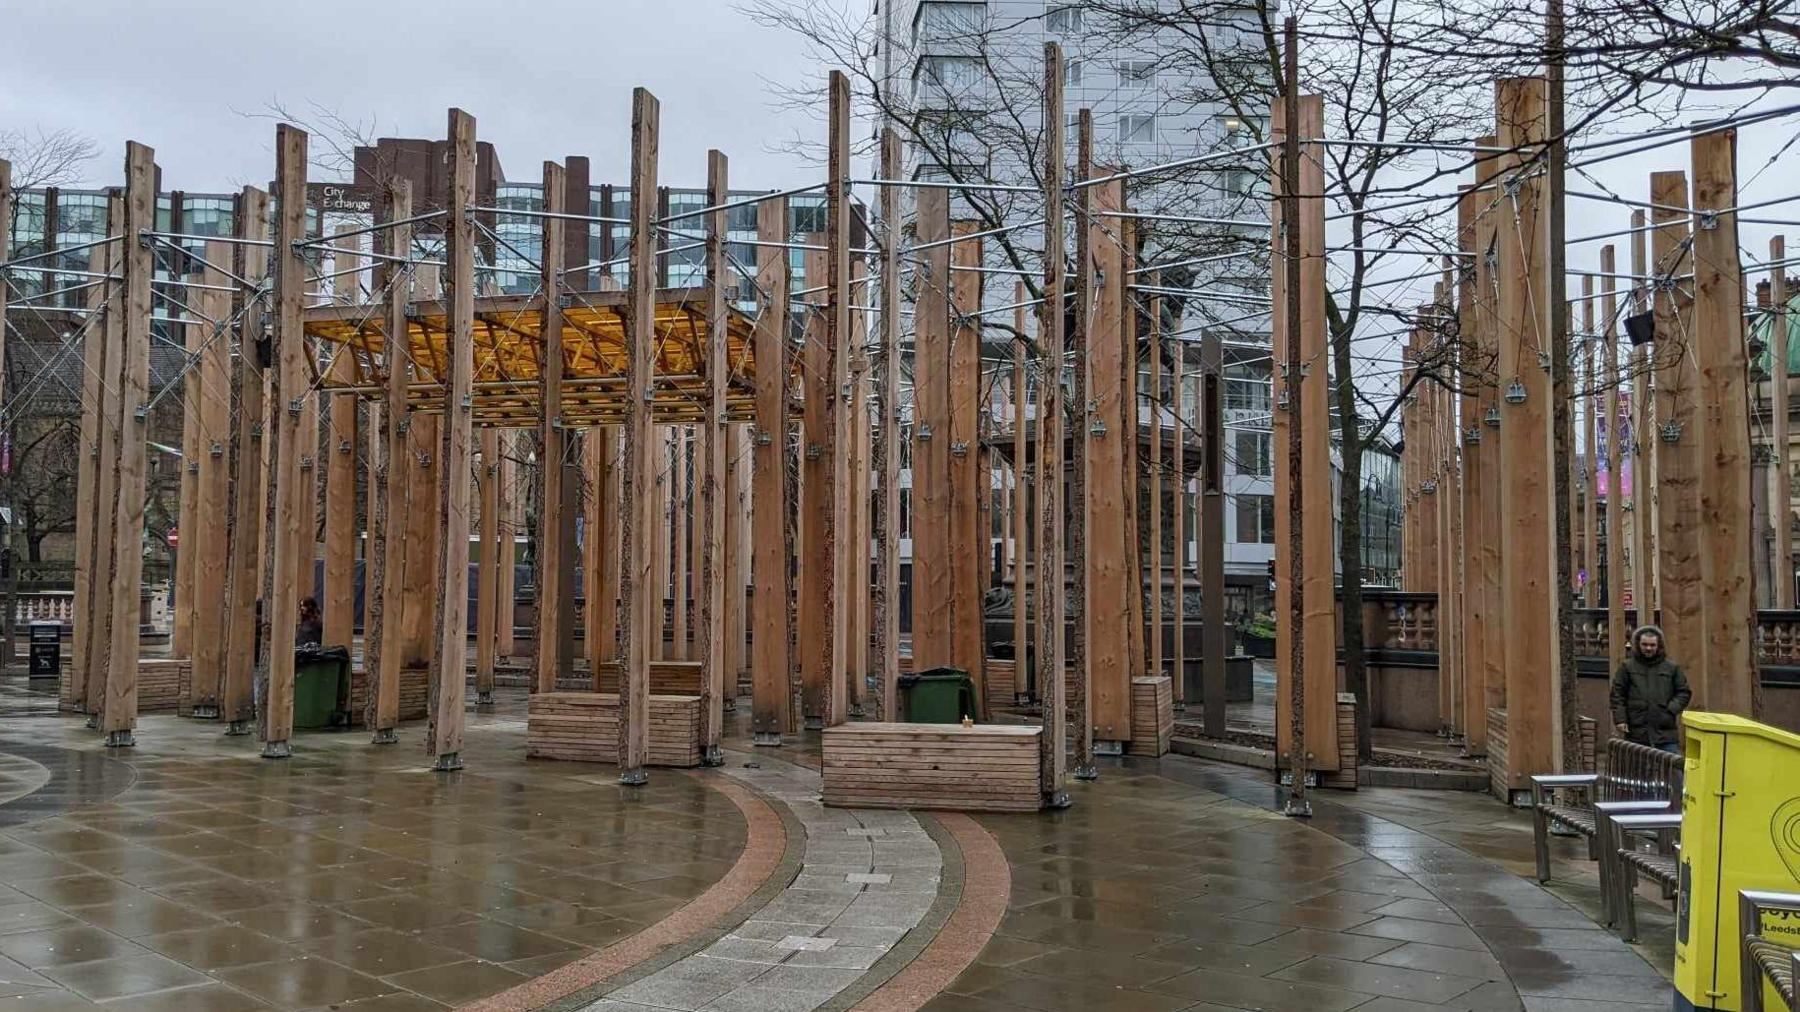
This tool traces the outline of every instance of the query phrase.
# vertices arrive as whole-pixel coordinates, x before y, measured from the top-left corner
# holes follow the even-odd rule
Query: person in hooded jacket
[[[1692,694],[1684,673],[1667,656],[1662,632],[1658,627],[1647,625],[1635,630],[1631,639],[1631,649],[1611,679],[1610,705],[1616,730],[1629,740],[1680,754],[1679,715],[1689,704]]]

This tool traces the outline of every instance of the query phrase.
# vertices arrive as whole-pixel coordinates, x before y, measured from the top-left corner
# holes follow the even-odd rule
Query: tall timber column
[[[757,205],[759,239],[756,286],[763,301],[754,327],[755,397],[755,424],[752,436],[753,473],[752,530],[754,592],[752,596],[752,725],[754,745],[779,746],[789,727],[791,700],[788,685],[790,662],[790,621],[788,603],[792,582],[784,535],[788,479],[784,458],[788,432],[789,374],[786,364],[789,320],[789,262],[785,244],[788,231],[788,209],[786,199],[766,199]]]
[[[1505,635],[1501,540],[1503,533],[1499,491],[1502,481],[1500,457],[1501,391],[1497,367],[1499,348],[1497,313],[1498,226],[1502,214],[1510,215],[1510,207],[1498,199],[1500,159],[1492,154],[1476,160],[1474,263],[1473,326],[1469,339],[1478,365],[1478,419],[1472,422],[1481,440],[1474,453],[1481,478],[1477,533],[1469,536],[1469,548],[1475,552],[1475,562],[1468,567],[1472,589],[1477,591],[1483,612],[1481,623],[1485,631],[1480,656],[1482,671],[1483,696],[1473,701],[1481,710],[1466,740],[1470,754],[1486,755],[1486,711],[1505,708],[1506,658],[1510,636]],[[1478,144],[1489,149],[1497,147],[1497,136],[1478,138]]]
[[[384,450],[374,478],[378,513],[370,520],[373,533],[367,591],[374,601],[365,633],[365,670],[369,688],[364,719],[372,734],[371,744],[396,744],[399,715],[399,682],[405,654],[403,615],[405,611],[407,561],[420,550],[409,545],[407,516],[414,509],[424,511],[424,502],[411,506],[413,461],[408,437],[412,416],[406,405],[413,367],[408,324],[409,279],[403,266],[385,260],[381,266],[384,340],[382,352],[385,389]],[[403,179],[394,181],[385,196],[387,227],[376,235],[389,256],[409,256],[412,239],[411,225],[399,224],[412,216],[412,182]]]
[[[1686,173],[1673,171],[1651,174],[1652,221],[1651,250],[1655,343],[1653,347],[1656,431],[1644,435],[1655,440],[1658,599],[1661,606],[1661,622],[1671,654],[1678,657],[1694,691],[1694,707],[1710,706],[1709,679],[1714,670],[1709,657],[1705,614],[1708,603],[1702,576],[1699,402],[1701,392],[1695,335],[1692,289],[1680,283],[1693,269],[1689,214],[1678,209],[1689,206]],[[1640,605],[1641,617],[1653,613]]]
[[[1132,366],[1122,333],[1126,275],[1125,252],[1119,240],[1118,218],[1111,216],[1123,208],[1123,181],[1113,180],[1088,187],[1087,247],[1090,269],[1083,269],[1086,332],[1087,406],[1085,426],[1076,437],[1085,441],[1085,498],[1081,515],[1085,544],[1086,606],[1082,612],[1095,755],[1120,755],[1131,736],[1130,682],[1141,661],[1132,651],[1130,599],[1132,594],[1130,556],[1135,550],[1127,523],[1128,500],[1124,478],[1127,440],[1135,438],[1135,412],[1124,402],[1123,372]],[[1114,169],[1093,166],[1093,178],[1114,175]]]
[[[1651,387],[1655,375],[1654,345],[1634,345],[1629,355],[1632,385],[1630,457],[1633,471],[1632,494],[1632,577],[1633,601],[1640,623],[1659,613],[1660,605],[1658,514],[1656,507],[1658,436],[1652,421],[1656,404]],[[1634,279],[1628,312],[1635,315],[1652,311],[1647,253],[1646,216],[1642,209],[1631,212],[1631,272]]]
[[[1463,360],[1460,439],[1463,467],[1461,494],[1463,562],[1458,583],[1462,593],[1462,719],[1465,755],[1485,755],[1488,664],[1486,656],[1490,646],[1490,607],[1488,591],[1494,575],[1485,556],[1492,535],[1486,523],[1486,503],[1493,478],[1484,451],[1490,443],[1485,437],[1483,415],[1492,395],[1492,382],[1483,374],[1490,359],[1482,335],[1482,297],[1478,279],[1477,212],[1488,196],[1473,186],[1461,189],[1458,202],[1458,245],[1461,267],[1456,292],[1458,327],[1464,350]],[[1480,146],[1491,146],[1488,138],[1476,142]]]
[[[652,414],[655,373],[656,249],[655,215],[657,202],[646,197],[657,192],[660,105],[657,99],[641,86],[633,91],[631,154],[631,193],[629,258],[627,407],[622,452],[625,487],[623,493],[624,524],[621,591],[623,644],[619,682],[619,783],[637,787],[647,783],[649,703],[649,666],[661,626],[661,589],[652,582],[652,553],[657,521],[654,492],[656,477]]]
[[[1303,511],[1300,601],[1296,609],[1288,488],[1294,479],[1288,446],[1289,426],[1299,425],[1301,448],[1301,486],[1317,502],[1328,496],[1331,485],[1325,303],[1324,156],[1322,147],[1305,141],[1324,137],[1323,100],[1317,95],[1300,95],[1298,111],[1300,150],[1297,223],[1284,221],[1285,202],[1278,189],[1272,204],[1274,219],[1273,357],[1275,364],[1273,433],[1275,485],[1276,584],[1274,606],[1279,626],[1299,614],[1304,641],[1303,672],[1293,670],[1290,628],[1277,637],[1277,700],[1291,699],[1293,677],[1302,678],[1307,769],[1331,773],[1339,768],[1338,732],[1335,702],[1337,692],[1332,511],[1323,507]],[[1279,267],[1286,260],[1286,228],[1298,228],[1300,243],[1300,376],[1287,375],[1283,364],[1289,360],[1286,271]],[[1277,720],[1278,751],[1290,756],[1295,750],[1287,720]],[[1277,108],[1270,122],[1282,125],[1284,109]],[[1415,459],[1430,459],[1423,442]],[[1276,144],[1286,134],[1277,125]]]
[[[1776,609],[1792,609],[1795,605],[1793,561],[1788,381],[1789,315],[1786,309],[1789,296],[1784,236],[1771,237],[1769,262],[1777,265],[1770,271],[1771,305],[1777,309],[1772,315],[1770,328],[1772,441],[1774,450],[1771,510],[1775,531],[1773,603]]]
[[[157,175],[152,149],[129,141],[125,161],[124,229],[119,252],[123,279],[122,347],[112,385],[116,392],[119,436],[114,467],[117,499],[112,546],[110,652],[108,657],[105,703],[100,722],[107,748],[133,746],[138,706],[139,623],[137,619],[143,571],[139,552],[144,524],[148,425],[151,294],[154,266],[150,248],[137,237],[155,227],[155,182]]]
[[[706,362],[707,395],[703,418],[699,426],[701,459],[697,534],[702,578],[694,591],[698,598],[697,647],[701,664],[700,690],[702,762],[707,765],[723,765],[721,742],[726,675],[736,676],[728,667],[727,560],[726,513],[731,496],[727,463],[730,430],[726,421],[728,372],[727,345],[730,308],[726,292],[728,211],[716,211],[706,216],[706,282],[708,288]],[[714,149],[708,153],[707,204],[716,207],[728,201],[728,162],[724,154]]]
[[[257,614],[261,591],[260,564],[263,557],[265,504],[260,479],[265,467],[265,431],[268,418],[264,393],[264,368],[258,354],[238,354],[232,366],[232,392],[236,415],[231,433],[229,499],[231,522],[227,553],[226,646],[219,718],[227,722],[226,735],[248,735],[254,714],[253,677],[256,664]],[[234,204],[234,232],[238,238],[263,240],[268,230],[268,194],[246,186]],[[270,250],[264,246],[239,243],[234,261],[235,273],[253,283],[261,283],[267,276]],[[233,297],[240,349],[257,347],[263,328],[261,312],[247,310],[244,303],[254,297],[241,291]]]
[[[1694,354],[1700,377],[1701,583],[1706,592],[1707,686],[1701,701],[1707,709],[1754,717],[1760,713],[1761,693],[1754,646],[1757,623],[1752,541],[1763,533],[1751,530],[1751,460],[1744,311],[1745,293],[1737,240],[1736,130],[1716,130],[1696,134],[1690,143],[1694,181]]]
[[[799,349],[803,415],[801,429],[798,517],[799,551],[796,659],[800,669],[802,715],[807,729],[822,729],[831,676],[824,608],[827,595],[830,552],[827,535],[829,504],[824,495],[829,483],[830,462],[824,451],[830,440],[833,399],[827,330],[829,316],[822,297],[809,301],[804,315],[803,346]],[[828,254],[821,249],[808,249],[803,256],[803,274],[810,281],[826,274]],[[822,236],[815,233],[802,236],[806,246],[820,247]]]
[[[1045,302],[1040,318],[1041,378],[1037,509],[1040,520],[1037,539],[1036,584],[1038,625],[1037,690],[1044,716],[1040,747],[1041,788],[1046,807],[1059,808],[1069,805],[1066,789],[1068,731],[1064,657],[1066,632],[1063,479],[1064,422],[1062,372],[1068,344],[1064,308],[1066,289],[1066,221],[1063,191],[1067,168],[1063,91],[1065,69],[1062,48],[1053,41],[1044,45],[1044,106]]]
[[[229,281],[221,266],[230,264],[231,246],[214,241],[205,246],[206,267],[199,278],[210,287],[197,295],[203,313],[219,323],[207,328],[194,328],[207,336],[195,372],[202,397],[193,462],[198,468],[196,498],[198,524],[192,524],[183,549],[194,554],[196,579],[194,590],[192,696],[195,716],[217,717],[222,688],[226,642],[226,604],[230,467],[228,452],[231,431],[230,328],[232,291],[226,291]]]
[[[1519,167],[1516,157],[1499,180],[1504,191],[1497,228],[1499,307],[1499,379],[1503,392],[1500,465],[1503,624],[1509,643],[1506,660],[1507,742],[1505,770],[1495,770],[1497,786],[1505,794],[1524,788],[1531,773],[1562,769],[1558,680],[1557,568],[1553,530],[1552,388],[1547,355],[1552,310],[1540,295],[1547,291],[1548,197],[1543,175]],[[1546,139],[1546,89],[1542,78],[1507,78],[1495,83],[1500,147],[1526,152],[1525,159]]]
[[[820,616],[825,632],[816,646],[824,660],[825,682],[821,714],[825,728],[844,723],[847,710],[846,674],[849,666],[848,595],[861,593],[861,588],[851,587],[848,459],[851,454],[849,419],[852,344],[851,195],[851,94],[848,78],[842,71],[832,70],[828,79],[828,135],[826,197],[826,334],[829,387],[827,440],[820,450],[824,464],[821,483],[808,483],[809,520],[824,524],[825,549],[816,559],[826,597]]]
[[[568,608],[575,561],[564,536],[568,461],[571,450],[563,417],[563,375],[565,366],[561,298],[561,274],[566,222],[558,216],[565,212],[566,174],[563,166],[554,162],[543,163],[542,184],[546,214],[541,220],[540,286],[543,294],[541,337],[544,347],[540,380],[540,415],[539,501],[541,513],[537,589],[534,595],[536,647],[536,691],[555,692],[557,678],[571,672],[573,616]]]
[[[896,692],[899,673],[899,586],[898,577],[900,438],[901,305],[900,246],[903,240],[899,188],[885,185],[880,191],[881,251],[879,287],[879,315],[881,331],[879,362],[880,381],[879,416],[873,450],[879,490],[872,522],[876,553],[872,591],[872,620],[879,689],[879,720],[898,720]],[[902,160],[901,140],[893,128],[883,128],[880,151],[881,178],[900,179]]]
[[[1014,678],[1013,696],[1016,706],[1029,704],[1028,624],[1027,589],[1029,581],[1026,559],[1029,540],[1028,531],[1031,498],[1028,456],[1035,419],[1028,418],[1027,354],[1025,308],[1025,284],[1017,283],[1014,301],[1019,304],[1014,326],[1019,333],[1013,344],[1013,363],[1011,387],[1013,434],[1012,465],[1013,502],[1010,517],[1012,542]]]
[[[438,518],[440,566],[437,584],[438,648],[431,669],[429,750],[437,771],[461,770],[466,676],[470,477],[472,466],[473,331],[475,286],[474,199],[476,168],[475,118],[459,109],[449,111],[450,199],[446,223],[448,376],[442,377],[444,390],[439,476],[440,486]]]
[[[954,572],[950,563],[954,548],[950,506],[950,264],[948,195],[943,189],[928,188],[918,191],[916,207],[917,252],[914,368],[914,417],[912,465],[913,603],[912,637],[914,670],[959,665],[955,650]]]
[[[959,221],[950,229],[956,241],[950,250],[950,315],[948,361],[948,466],[952,632],[952,664],[969,672],[974,684],[975,719],[980,719],[986,710],[985,669],[982,602],[989,559],[988,517],[982,507],[990,499],[991,479],[983,464],[983,441],[979,428],[983,412],[980,349],[981,273],[981,240],[970,237],[981,228],[975,221]]]
[[[100,603],[103,595],[110,602],[111,534],[113,530],[112,455],[108,450],[115,421],[107,391],[112,370],[113,337],[118,311],[113,307],[118,283],[108,279],[89,290],[88,309],[90,314],[83,340],[83,373],[76,503],[75,570],[72,665],[59,687],[59,709],[90,713],[90,727],[97,727],[98,700],[103,694],[106,654],[111,640],[102,627],[107,608]],[[97,247],[90,261],[102,275],[113,276],[117,242]],[[110,228],[122,228],[122,215],[112,206],[120,199],[115,196],[108,199]],[[10,226],[10,211],[1,208],[0,230]]]
[[[1627,523],[1623,500],[1624,428],[1620,421],[1620,387],[1622,380],[1619,372],[1615,248],[1607,243],[1600,252],[1601,288],[1600,320],[1605,321],[1603,379],[1605,391],[1603,418],[1599,430],[1606,446],[1607,480],[1604,526],[1608,534],[1606,549],[1607,592],[1606,596],[1609,670],[1614,670],[1625,658],[1628,630],[1626,626],[1625,595],[1627,590],[1624,531]]]
[[[329,431],[322,470],[325,476],[325,502],[323,588],[321,600],[323,645],[353,648],[354,630],[357,483],[358,479],[357,438],[357,394],[336,391],[328,396]],[[357,273],[335,279],[334,284],[346,292],[337,301],[360,303],[362,258],[357,254],[357,236],[334,239],[333,273],[355,269]],[[346,344],[337,346],[330,367],[331,378],[336,385],[349,386],[357,381],[353,347]]]
[[[476,643],[475,684],[478,703],[491,702],[494,682],[496,658],[500,560],[499,505],[499,430],[488,426],[478,434],[479,458],[475,466],[475,486],[479,504],[479,540],[482,554],[477,565],[475,639]]]
[[[273,254],[274,290],[273,317],[274,373],[270,383],[271,411],[275,436],[271,449],[270,488],[274,504],[269,532],[271,560],[263,623],[268,672],[263,757],[274,759],[289,757],[293,717],[294,651],[275,647],[286,641],[297,620],[300,580],[310,578],[310,557],[302,558],[301,517],[311,515],[310,504],[303,501],[311,482],[301,466],[301,456],[312,451],[304,444],[305,356],[302,311],[305,283],[305,259],[297,244],[305,238],[305,177],[307,161],[307,135],[286,123],[277,129],[276,215]]]

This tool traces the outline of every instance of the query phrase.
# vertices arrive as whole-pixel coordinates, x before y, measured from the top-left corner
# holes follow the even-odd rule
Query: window
[[[1252,363],[1228,363],[1225,367],[1225,406],[1226,410],[1266,413],[1272,411],[1271,384],[1271,374],[1268,360]]]
[[[1157,73],[1155,60],[1125,60],[1118,64],[1119,85],[1122,90],[1146,90],[1154,87]]]
[[[1156,138],[1156,117],[1152,114],[1121,114],[1119,121],[1119,142],[1124,143],[1153,143]]]
[[[1065,62],[1064,75],[1064,86],[1079,86],[1082,82],[1083,62],[1077,58]]]
[[[1236,542],[1243,544],[1274,544],[1275,503],[1273,495],[1241,494],[1236,497]]]
[[[1050,33],[1065,34],[1080,32],[1082,28],[1082,10],[1071,7],[1058,7],[1048,10],[1045,16],[1045,30]]]
[[[942,2],[938,0],[929,0],[920,4],[915,27],[915,41],[954,41],[981,32],[985,24],[986,6],[982,3],[956,2]]]
[[[1238,430],[1233,433],[1235,465],[1237,474],[1261,477],[1272,477],[1272,432]]]
[[[972,57],[928,56],[921,59],[918,66],[917,81],[921,84],[953,91],[961,91],[977,86],[981,81],[981,70],[979,62]]]

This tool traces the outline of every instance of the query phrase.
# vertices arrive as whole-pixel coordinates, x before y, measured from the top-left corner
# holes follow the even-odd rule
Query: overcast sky
[[[762,74],[797,83],[810,73],[795,37],[750,23],[728,0],[314,0],[301,4],[248,0],[0,0],[7,21],[0,38],[0,128],[71,128],[99,140],[105,150],[88,169],[90,185],[116,184],[127,138],[153,146],[167,188],[206,192],[266,183],[273,173],[273,121],[250,117],[276,100],[299,112],[313,102],[351,119],[373,122],[380,136],[442,137],[447,107],[459,105],[477,118],[478,136],[496,145],[509,179],[537,180],[541,161],[583,154],[592,160],[593,182],[624,181],[627,175],[631,88],[645,85],[662,101],[662,179],[672,185],[703,185],[706,150],[716,147],[730,155],[733,184],[743,188],[782,187],[810,172],[800,157],[776,150],[775,139],[824,131],[823,117],[773,111]],[[867,0],[824,0],[861,9]]]

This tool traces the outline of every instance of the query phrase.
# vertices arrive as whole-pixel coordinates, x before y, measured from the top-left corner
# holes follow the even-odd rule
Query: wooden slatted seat
[[[553,692],[533,694],[528,705],[526,751],[527,757],[616,764],[619,753],[619,699],[614,693]],[[649,766],[694,767],[701,765],[701,717],[698,696],[652,695],[649,699],[650,720],[647,730]]]
[[[1041,807],[1039,747],[1041,728],[1032,726],[889,723],[840,724],[823,732],[823,802],[831,807],[946,809],[976,811],[1035,811]]]

